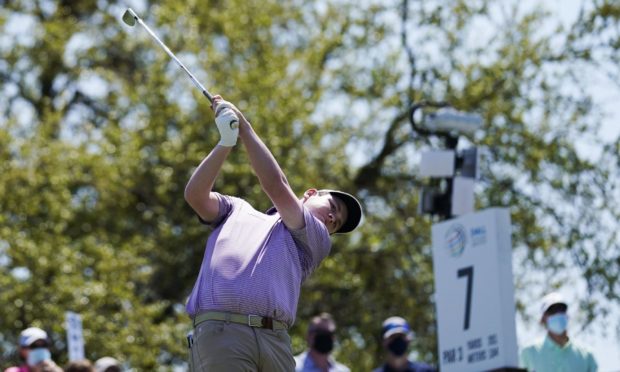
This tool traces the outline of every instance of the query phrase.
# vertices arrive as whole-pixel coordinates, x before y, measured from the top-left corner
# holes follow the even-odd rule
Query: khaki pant
[[[292,354],[290,338],[286,330],[274,330],[252,327],[246,325],[224,321],[208,320],[197,325],[194,330],[193,337],[193,344],[191,348],[191,367],[193,372],[291,372],[295,370],[295,361]]]

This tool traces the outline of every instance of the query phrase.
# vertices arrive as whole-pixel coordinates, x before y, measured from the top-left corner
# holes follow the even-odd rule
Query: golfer
[[[243,115],[235,106],[215,95],[213,103],[220,140],[191,176],[185,190],[185,199],[198,215],[201,222],[213,228],[208,239],[200,272],[186,307],[194,325],[193,338],[190,342],[192,370],[213,372],[258,371],[271,372],[294,371],[295,367],[288,330],[294,322],[301,284],[315,270],[330,251],[330,234],[350,232],[357,227],[362,215],[361,205],[352,195],[340,191],[308,189],[300,199],[295,195],[276,160]],[[219,194],[212,189],[223,164],[239,138],[246,149],[250,163],[264,191],[275,207],[263,214],[241,198]]]

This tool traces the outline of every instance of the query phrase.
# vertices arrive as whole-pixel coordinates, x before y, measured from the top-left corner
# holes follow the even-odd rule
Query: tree
[[[420,184],[413,155],[434,143],[414,135],[406,117],[410,105],[421,100],[447,101],[459,109],[483,113],[486,128],[466,141],[488,148],[483,193],[478,194],[477,207],[506,206],[512,211],[515,251],[524,253],[522,265],[561,274],[567,264],[578,264],[594,295],[602,294],[617,302],[617,189],[618,141],[604,141],[594,134],[601,113],[584,90],[580,69],[603,65],[615,74],[618,66],[606,62],[617,53],[617,5],[602,1],[587,9],[572,28],[543,31],[550,15],[538,11],[524,12],[498,1],[370,2],[340,1],[211,1],[205,2],[148,2],[136,10],[211,91],[239,104],[276,155],[296,192],[311,186],[337,187],[360,194],[366,208],[366,221],[359,233],[334,239],[333,252],[303,287],[296,326],[292,330],[294,350],[302,350],[306,322],[319,311],[330,311],[340,325],[340,358],[355,370],[371,368],[380,361],[379,327],[384,317],[399,314],[411,321],[416,333],[414,347],[421,359],[436,363],[436,340],[429,230],[433,220],[415,213]],[[75,310],[84,316],[87,356],[115,355],[141,370],[170,366],[184,357],[184,335],[190,328],[182,307],[197,275],[207,233],[182,200],[183,188],[193,169],[217,140],[208,103],[141,28],[130,29],[119,22],[124,8],[116,1],[37,1],[3,3],[0,23],[11,40],[0,44],[1,107],[0,138],[1,171],[0,262],[1,299],[0,330],[4,341],[13,343],[21,329],[33,323],[48,329],[56,342],[57,359],[65,361],[63,311]],[[242,150],[233,151],[216,186],[219,192],[241,195],[264,209],[269,208]],[[576,145],[586,140],[601,148],[598,160],[584,157]],[[517,295],[525,299],[527,278],[520,275]],[[591,316],[606,310],[592,305]]]

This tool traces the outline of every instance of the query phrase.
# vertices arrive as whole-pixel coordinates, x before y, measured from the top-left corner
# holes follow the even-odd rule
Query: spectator
[[[90,360],[86,359],[81,359],[83,360],[78,360],[72,361],[67,364],[64,369],[64,372],[95,372],[95,370]]]
[[[567,328],[569,319],[567,314],[568,306],[562,295],[557,292],[551,292],[541,300],[541,316],[540,323],[547,331],[546,337],[523,349],[520,355],[521,366],[531,371],[542,372],[568,371],[575,372],[594,372],[598,370],[597,364],[592,354],[583,348],[576,345],[568,337]]]
[[[338,362],[330,355],[333,349],[335,338],[336,323],[331,315],[327,313],[323,313],[313,317],[308,327],[306,339],[307,343],[309,349],[295,357],[296,367],[295,372],[350,372],[349,368]]]
[[[386,353],[385,363],[381,366],[375,369],[374,372],[435,372],[436,369],[426,364],[409,360],[407,352],[410,343],[413,337],[413,334],[407,321],[400,317],[394,316],[386,319],[382,325],[382,343]]]
[[[26,329],[21,332],[19,340],[19,356],[22,362],[20,366],[9,367],[5,372],[62,372],[62,369],[53,362],[49,348],[49,341],[47,333],[41,329],[36,327],[32,327]]]
[[[99,359],[95,363],[95,368],[96,372],[121,372],[122,370],[120,362],[114,358],[110,357],[104,357]]]

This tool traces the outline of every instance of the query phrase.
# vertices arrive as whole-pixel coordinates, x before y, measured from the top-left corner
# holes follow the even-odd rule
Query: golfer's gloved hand
[[[215,113],[216,117],[215,119],[217,128],[220,133],[220,138],[219,145],[229,147],[235,146],[238,137],[239,129],[239,120],[232,108],[232,104],[226,101],[223,101],[217,105]]]

